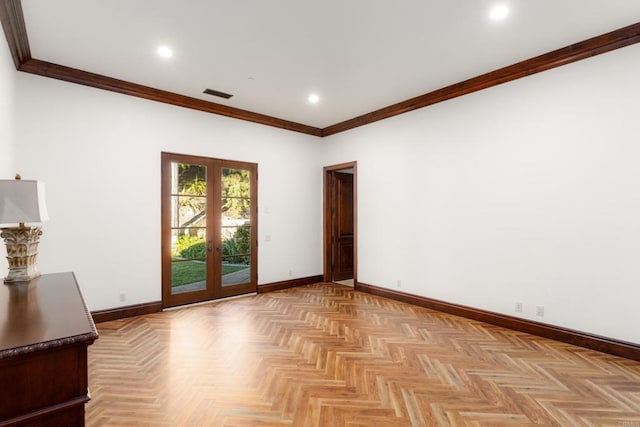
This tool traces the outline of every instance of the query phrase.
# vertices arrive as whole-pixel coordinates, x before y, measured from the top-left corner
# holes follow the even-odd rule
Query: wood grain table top
[[[94,323],[85,303],[73,273],[46,274],[30,281],[8,284],[0,283],[0,360],[26,353],[79,342],[93,342],[98,336]]]

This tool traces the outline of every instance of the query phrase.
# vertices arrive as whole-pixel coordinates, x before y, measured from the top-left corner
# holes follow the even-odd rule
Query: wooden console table
[[[0,280],[0,426],[84,426],[84,404],[89,401],[87,370],[87,349],[98,337],[94,323],[84,301],[73,273],[45,274],[29,282],[5,284]]]

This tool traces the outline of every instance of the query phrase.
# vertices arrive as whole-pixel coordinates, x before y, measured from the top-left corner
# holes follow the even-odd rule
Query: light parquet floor
[[[640,427],[640,363],[354,291],[338,284],[319,284],[98,324],[100,338],[89,349],[89,380],[92,399],[87,408],[87,426],[529,426],[607,426]]]

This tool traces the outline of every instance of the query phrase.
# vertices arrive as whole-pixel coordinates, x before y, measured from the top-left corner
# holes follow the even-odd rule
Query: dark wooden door
[[[353,184],[353,174],[347,173],[333,172],[333,204],[332,208],[333,216],[332,244],[333,264],[333,280],[342,280],[354,278],[354,227]]]

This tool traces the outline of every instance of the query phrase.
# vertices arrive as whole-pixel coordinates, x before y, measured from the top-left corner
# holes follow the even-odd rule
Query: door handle
[[[212,252],[213,248],[212,250],[212,247],[207,247],[207,252]]]

